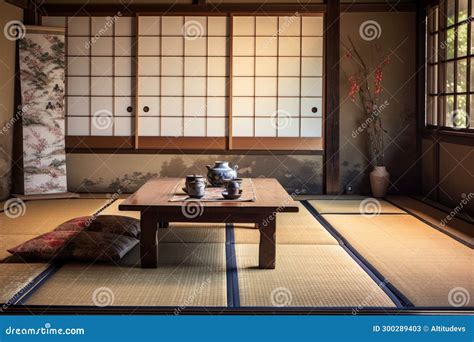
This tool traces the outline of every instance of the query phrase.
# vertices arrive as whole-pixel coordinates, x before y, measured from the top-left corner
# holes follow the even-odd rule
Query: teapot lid
[[[204,176],[200,175],[192,174],[194,175],[188,175],[187,174],[186,179],[193,179],[204,178]]]
[[[218,165],[224,165],[230,163],[227,161],[215,161],[215,164]]]

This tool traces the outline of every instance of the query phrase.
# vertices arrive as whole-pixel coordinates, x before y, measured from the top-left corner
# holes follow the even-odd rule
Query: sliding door
[[[232,133],[233,147],[249,148],[253,144],[261,142],[264,136],[263,144],[270,146],[286,145],[283,138],[291,138],[289,145],[298,150],[300,138],[315,138],[311,141],[319,146],[322,135],[323,93],[323,16],[234,16],[232,22]],[[309,140],[301,140],[306,145]]]
[[[229,57],[228,16],[195,16],[140,16],[138,30],[138,148],[156,148],[166,146],[172,149],[189,148],[216,148],[225,149],[227,129],[228,63]]]
[[[61,19],[67,30],[67,147],[72,148],[160,149],[173,150],[269,150],[314,151],[323,149],[324,79],[324,18],[323,14],[305,15],[248,15],[218,14],[193,16],[173,15],[139,15],[135,17],[44,17],[45,24],[57,25]]]
[[[78,144],[83,146],[78,142],[88,140],[84,137],[103,137],[95,140],[98,144],[91,143],[92,147],[131,147],[131,138],[134,134],[134,71],[133,67],[134,49],[135,19],[130,17],[67,17],[66,21],[67,31],[67,133],[69,137],[69,146]]]

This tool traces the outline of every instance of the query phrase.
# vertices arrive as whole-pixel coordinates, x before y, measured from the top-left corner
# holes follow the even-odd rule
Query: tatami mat
[[[162,242],[169,243],[177,243],[181,242],[188,243],[224,243],[226,240],[226,232],[224,224],[217,225],[205,224],[197,226],[196,224],[183,226],[183,224],[171,224],[169,228],[158,229],[158,235],[160,243]]]
[[[474,225],[458,218],[454,218],[448,219],[449,214],[441,210],[435,208],[418,200],[409,197],[401,196],[390,196],[389,199],[395,203],[437,227],[438,229],[443,230],[464,241],[474,246]]]
[[[320,214],[333,213],[338,213],[342,214],[346,213],[363,214],[379,213],[382,214],[401,214],[405,213],[404,211],[390,203],[381,199],[376,199],[369,198],[361,200],[350,200],[346,199],[332,200],[312,200],[308,201]]]
[[[37,276],[48,267],[48,264],[43,263],[27,264],[10,264],[4,263],[0,265],[0,303],[8,303],[8,301],[12,299],[16,300],[20,298],[12,298],[17,294],[21,294],[21,290]]]
[[[0,213],[0,235],[8,234],[29,235],[38,235],[52,230],[62,223],[75,217],[87,215],[92,215],[109,202],[105,199],[64,199],[62,200],[28,201],[24,203],[24,207],[20,209],[23,214],[18,216],[7,215],[7,212]]]
[[[359,215],[324,215],[325,219],[378,271],[416,306],[435,306],[452,307],[453,297],[453,292],[458,291],[468,294],[465,306],[474,306],[474,250],[425,224],[411,215],[382,215],[375,217],[366,217]]]
[[[299,213],[281,213],[277,214],[276,229],[277,229],[276,238],[277,244],[338,244],[336,240],[320,224],[308,211],[302,204],[298,202],[299,208]],[[242,244],[258,244],[260,240],[260,233],[255,227],[240,225],[235,225],[234,233],[235,237],[235,243]]]
[[[136,267],[121,267],[114,265],[101,265],[67,264],[60,269],[25,302],[30,305],[52,305],[121,306],[160,306],[183,307],[223,307],[227,305],[225,244],[161,244],[159,251],[159,267],[155,269],[140,269],[138,263]]]
[[[240,306],[259,307],[273,307],[277,306],[288,307],[350,307],[354,308],[381,307],[395,307],[394,303],[357,263],[340,246],[330,245],[279,245],[277,251],[276,269],[272,270],[262,270],[258,268],[258,245],[235,245],[237,258],[240,298]]]

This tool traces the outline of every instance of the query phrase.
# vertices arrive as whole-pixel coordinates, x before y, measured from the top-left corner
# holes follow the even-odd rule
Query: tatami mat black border
[[[55,273],[63,266],[59,263],[52,263],[47,266],[48,267],[44,270],[32,280],[16,293],[14,295],[7,303],[9,305],[24,305],[27,299],[44,283]]]
[[[282,308],[243,307],[239,308],[213,307],[200,308],[194,307],[186,307],[181,310],[179,315],[279,315],[388,315],[474,315],[474,308],[456,308],[448,309],[444,307],[414,308],[363,308],[354,313],[354,308],[292,308],[288,307]],[[6,310],[0,311],[0,315],[72,315],[152,315],[176,315],[176,307],[105,307],[83,306],[56,306],[34,305],[19,305],[10,307]]]
[[[327,222],[318,211],[306,201],[302,201],[302,203],[321,225],[338,241],[340,246],[358,263],[377,284],[394,302],[397,308],[410,307],[414,307],[413,303],[401,293],[398,289],[385,279],[385,277],[379,272],[340,234],[332,226],[328,221]]]
[[[239,287],[237,269],[237,265],[235,248],[234,227],[232,223],[226,223],[226,268],[227,290],[227,299],[228,307],[235,308],[240,306]]]
[[[404,208],[397,204],[387,199],[386,198],[387,202],[388,202],[398,207],[403,210],[404,210],[409,214],[425,224],[438,231],[446,235],[455,240],[472,249],[474,249],[474,244],[471,243],[455,235],[444,229],[443,229],[428,221],[416,214],[411,211],[411,210]]]

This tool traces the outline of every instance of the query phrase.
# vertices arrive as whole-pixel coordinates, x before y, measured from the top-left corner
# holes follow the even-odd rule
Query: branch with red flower
[[[349,89],[349,96],[354,103],[358,97],[364,109],[365,118],[364,122],[368,123],[368,131],[371,147],[372,160],[375,165],[383,165],[384,161],[384,146],[383,137],[384,131],[380,115],[378,102],[383,89],[382,83],[384,76],[384,69],[390,63],[390,58],[388,54],[383,54],[379,46],[375,48],[378,54],[378,60],[375,68],[370,69],[350,38],[349,37],[350,47],[343,46],[346,48],[345,56],[356,67],[356,71],[348,77]]]

